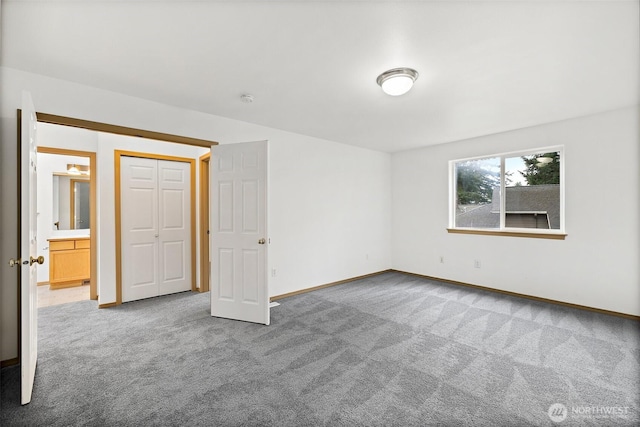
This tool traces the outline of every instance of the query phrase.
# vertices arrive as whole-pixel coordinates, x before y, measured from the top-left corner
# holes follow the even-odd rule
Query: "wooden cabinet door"
[[[73,250],[59,250],[50,252],[50,284],[82,281],[90,277],[90,249],[75,249]]]

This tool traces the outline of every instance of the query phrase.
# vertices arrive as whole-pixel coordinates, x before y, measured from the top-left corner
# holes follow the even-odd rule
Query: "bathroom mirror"
[[[90,189],[89,178],[75,175],[57,174],[53,176],[53,230],[59,230],[82,229],[89,229],[90,223]]]

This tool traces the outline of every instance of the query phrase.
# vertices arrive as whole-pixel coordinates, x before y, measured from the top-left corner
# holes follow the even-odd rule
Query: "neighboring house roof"
[[[456,226],[459,227],[482,228],[499,228],[500,222],[500,218],[498,212],[493,212],[492,205],[490,204],[484,204],[473,207],[466,206],[466,211],[456,215]]]
[[[506,187],[506,213],[546,213],[548,218],[551,229],[560,229],[560,188],[558,184],[551,184],[547,185]],[[467,206],[465,211],[456,215],[456,226],[461,227],[488,228],[498,228],[500,222],[499,215],[500,207],[499,186],[493,189],[492,203],[485,204],[474,207]]]

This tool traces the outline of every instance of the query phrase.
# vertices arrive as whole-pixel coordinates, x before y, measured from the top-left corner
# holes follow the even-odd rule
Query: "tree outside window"
[[[518,228],[559,230],[561,226],[561,181],[562,165],[561,149],[533,151],[501,155],[483,158],[453,161],[455,213],[453,219],[455,228],[506,229]]]

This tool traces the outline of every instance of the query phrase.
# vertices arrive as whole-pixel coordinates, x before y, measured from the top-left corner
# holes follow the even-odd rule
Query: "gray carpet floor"
[[[133,426],[162,425],[191,426],[290,426],[343,425],[452,426],[639,425],[640,322],[472,289],[392,272],[362,280],[283,299],[280,306],[272,309],[271,327],[209,317],[209,294],[184,293],[125,304],[115,308],[98,310],[92,300],[44,308],[39,311],[39,359],[32,404],[19,406],[19,367],[2,369],[0,426]],[[559,402],[567,407],[566,419],[556,425],[548,415],[549,406]]]

